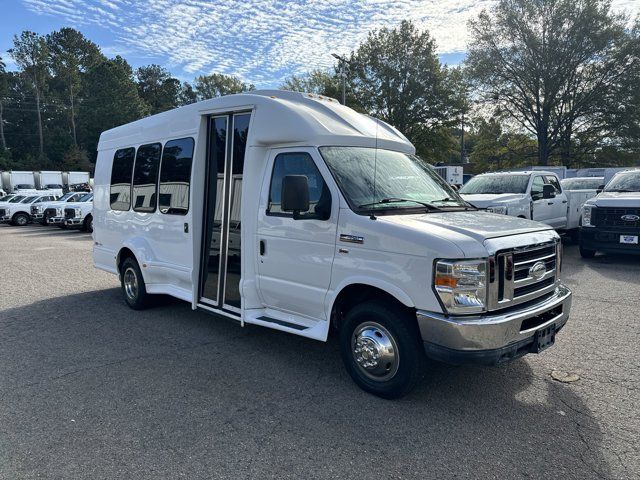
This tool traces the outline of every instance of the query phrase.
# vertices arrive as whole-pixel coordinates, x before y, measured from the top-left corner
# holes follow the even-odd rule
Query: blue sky
[[[286,76],[307,71],[313,68],[327,68],[333,64],[332,52],[344,54],[356,48],[370,29],[397,25],[402,19],[411,19],[420,26],[428,29],[436,40],[442,61],[454,65],[465,57],[467,20],[493,4],[494,0],[332,0],[294,1],[266,0],[0,0],[0,54],[11,69],[13,64],[5,51],[11,47],[13,34],[26,29],[45,34],[64,26],[74,27],[100,46],[107,56],[122,55],[135,67],[152,63],[163,65],[181,80],[192,80],[196,75],[217,72],[236,75],[261,87],[277,87]],[[640,0],[614,0],[614,7],[634,13],[640,12]]]

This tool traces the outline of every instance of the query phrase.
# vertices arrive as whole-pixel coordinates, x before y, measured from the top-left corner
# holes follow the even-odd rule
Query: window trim
[[[282,155],[301,154],[307,155],[313,164],[324,183],[329,193],[330,205],[329,214],[329,218],[325,219],[316,216],[302,217],[295,219],[296,221],[301,220],[311,220],[328,221],[330,220],[333,207],[333,196],[329,187],[329,184],[326,180],[311,153],[307,151],[301,151],[294,150],[290,151],[280,152],[275,155],[272,162],[269,177],[269,186],[267,192],[267,203],[264,215],[274,217],[289,218],[293,219],[293,213],[279,212],[270,212],[269,209],[271,201],[271,194],[273,178],[273,175],[278,157]]]
[[[190,136],[167,140],[162,146],[160,162],[157,183],[157,195],[156,202],[157,208],[155,209],[163,215],[186,216],[190,212],[191,202],[193,165],[196,152],[196,143],[194,138]],[[164,212],[160,209],[159,203],[160,197],[160,187],[162,171],[164,151],[167,143],[174,141],[179,141],[182,140],[191,140],[192,146],[191,165],[189,175],[189,188],[188,203],[186,211],[180,214]]]

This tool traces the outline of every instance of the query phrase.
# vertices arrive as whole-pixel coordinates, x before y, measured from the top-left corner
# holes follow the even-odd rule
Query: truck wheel
[[[594,258],[596,252],[595,250],[587,249],[580,245],[579,250],[580,250],[580,254],[582,258],[589,259]]]
[[[128,306],[135,310],[141,310],[147,307],[149,294],[147,294],[143,277],[140,269],[135,259],[128,257],[122,264],[120,271],[121,285],[125,300]]]
[[[93,220],[92,215],[88,215],[84,222],[83,226],[83,230],[87,232],[92,233],[93,231]]]
[[[29,216],[23,213],[18,213],[13,217],[12,221],[13,225],[20,226],[24,226],[28,224],[29,220]]]
[[[579,228],[575,228],[575,229],[570,230],[569,234],[570,240],[571,238],[572,243],[579,243],[580,236],[580,232]]]
[[[415,386],[422,376],[425,356],[421,339],[415,319],[400,308],[378,301],[369,301],[356,306],[348,312],[340,329],[340,346],[342,359],[349,374],[358,386],[369,393],[388,399],[399,398],[410,392]]]

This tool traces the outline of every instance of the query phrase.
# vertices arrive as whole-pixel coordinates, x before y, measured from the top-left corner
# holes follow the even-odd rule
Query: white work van
[[[580,192],[574,192],[563,188],[557,175],[553,171],[535,170],[528,171],[498,172],[477,175],[467,182],[459,191],[463,199],[475,206],[494,213],[535,220],[549,225],[556,229],[574,235],[578,230],[582,207],[587,197]]]
[[[422,375],[425,356],[452,363],[496,364],[547,348],[570,316],[571,292],[560,282],[561,246],[557,233],[547,225],[478,210],[468,205],[418,156],[410,142],[392,126],[347,108],[331,98],[285,91],[258,91],[208,100],[168,111],[104,132],[100,137],[95,175],[93,257],[96,267],[119,275],[125,302],[135,310],[152,304],[154,294],[170,294],[198,308],[248,324],[259,325],[326,342],[334,327],[346,369],[361,388],[390,399],[407,393]]]

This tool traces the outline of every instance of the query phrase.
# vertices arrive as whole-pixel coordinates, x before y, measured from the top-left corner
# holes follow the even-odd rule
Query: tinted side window
[[[113,210],[127,211],[130,207],[130,197],[132,173],[135,154],[135,150],[132,146],[131,148],[122,149],[115,152],[112,168],[111,176],[110,197],[110,205]]]
[[[310,208],[308,212],[301,214],[301,218],[318,219],[328,219],[331,211],[331,194],[323,178],[310,155],[306,153],[281,153],[275,158],[271,181],[267,214],[292,217],[291,213],[281,211],[282,180],[287,175],[306,175],[309,186],[309,196]]]
[[[162,156],[162,161],[160,173],[159,198],[159,208],[162,213],[167,214],[186,215],[189,209],[190,179],[194,146],[194,141],[191,137],[182,139],[169,141],[165,144]]]
[[[159,165],[162,147],[160,143],[154,143],[140,146],[137,152],[133,177],[133,192],[134,206],[133,210],[139,212],[154,212],[156,207],[156,195]]]

